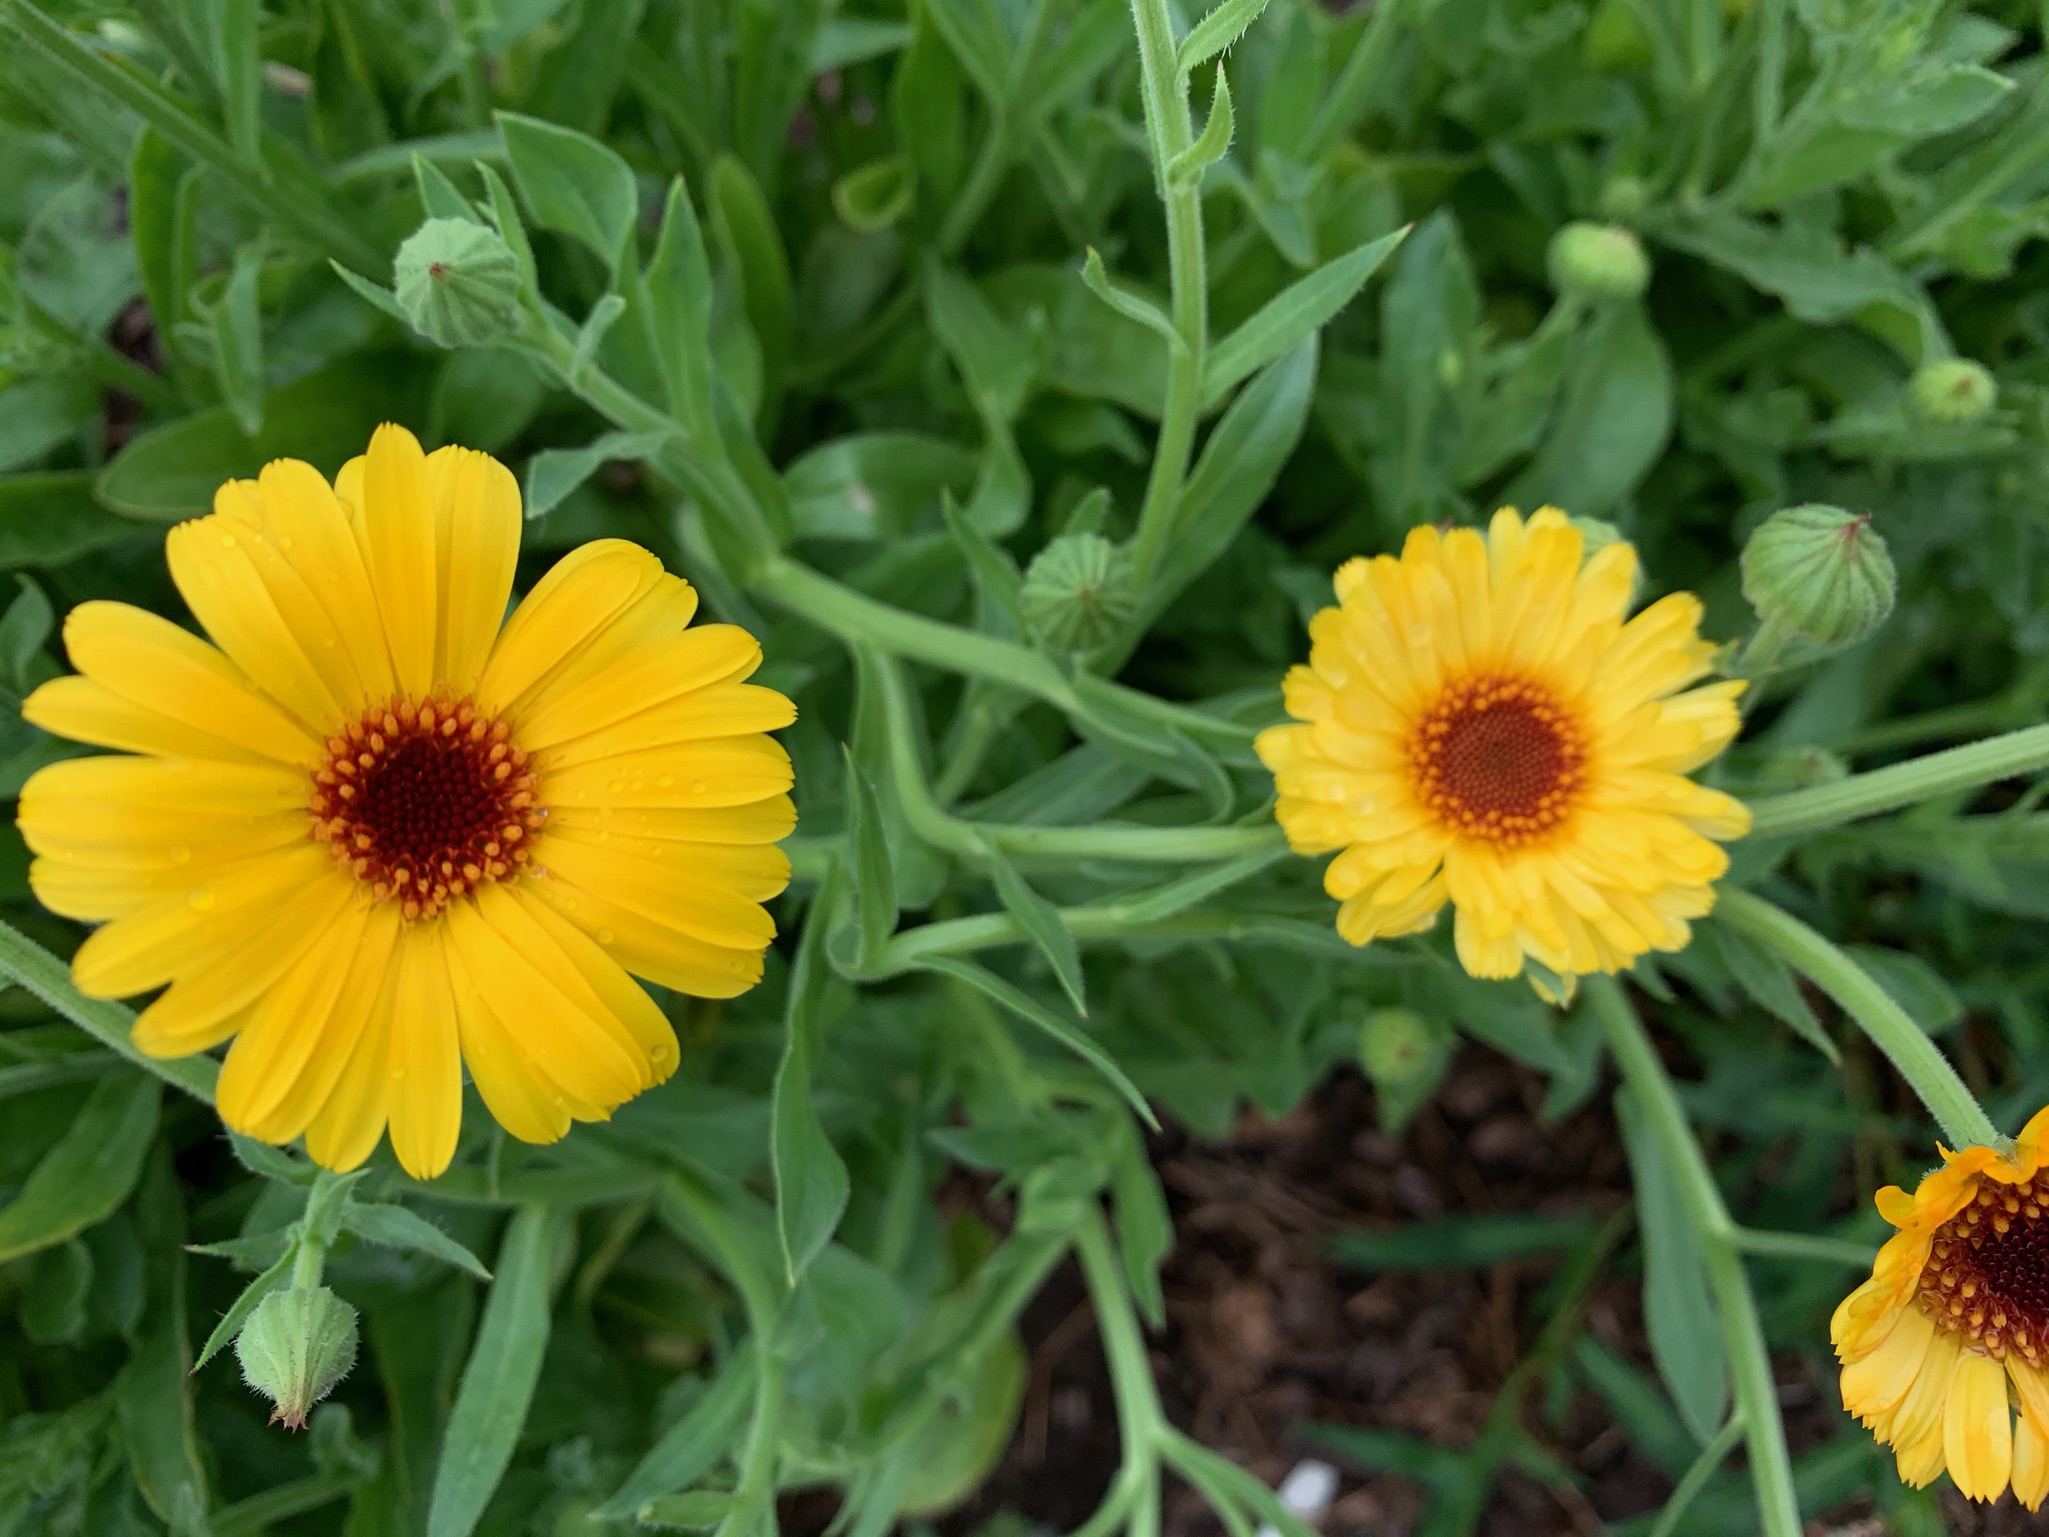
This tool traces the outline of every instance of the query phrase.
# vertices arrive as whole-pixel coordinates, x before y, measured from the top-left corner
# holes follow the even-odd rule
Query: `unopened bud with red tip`
[[[324,1286],[291,1286],[268,1294],[251,1313],[234,1345],[247,1384],[274,1402],[273,1423],[281,1421],[290,1429],[303,1429],[312,1407],[326,1397],[353,1369],[358,1351],[358,1327],[356,1311]]]
[[[428,219],[400,248],[394,263],[394,293],[414,326],[429,339],[444,347],[485,344],[503,338],[518,327],[521,305],[521,281],[517,259],[506,241],[491,229],[465,218]]]
[[[1918,413],[1927,421],[1948,425],[1964,425],[1978,420],[1991,411],[1997,400],[1997,386],[1990,372],[1971,359],[1951,358],[1926,364],[1913,376],[1909,392]]]
[[[1069,533],[1055,538],[1038,553],[1025,574],[1019,600],[1021,611],[1034,637],[1055,652],[1086,653],[1114,641],[1130,618],[1137,600],[1135,572],[1129,552],[1096,533]]]
[[[1741,555],[1742,592],[1764,623],[1753,650],[1769,636],[1779,641],[1793,637],[1818,647],[1837,648],[1853,644],[1875,631],[1890,615],[1898,582],[1884,539],[1871,526],[1868,517],[1817,503],[1776,511],[1752,536]]]

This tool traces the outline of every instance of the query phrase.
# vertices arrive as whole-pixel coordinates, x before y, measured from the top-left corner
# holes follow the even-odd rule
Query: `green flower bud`
[[[304,1429],[309,1411],[349,1374],[357,1358],[358,1328],[356,1311],[325,1287],[291,1287],[270,1292],[249,1316],[234,1346],[248,1386],[270,1398],[275,1406],[272,1423],[282,1421],[289,1429]]]
[[[1742,591],[1767,628],[1830,649],[1851,644],[1874,632],[1890,614],[1896,594],[1897,578],[1884,539],[1871,528],[1869,518],[1824,505],[1806,505],[1777,511],[1751,537],[1741,555]]]
[[[520,276],[515,254],[495,231],[466,219],[436,218],[426,221],[400,248],[395,261],[395,293],[413,324],[422,334],[443,347],[489,343],[516,329],[521,305]]]
[[[1136,600],[1135,573],[1128,553],[1100,534],[1074,533],[1054,538],[1036,555],[1025,575],[1020,596],[1021,611],[1033,635],[1047,647],[1061,652],[1086,653],[1114,640],[1132,615]]]
[[[1952,358],[1927,364],[1917,371],[1911,382],[1910,392],[1915,408],[1927,421],[1949,425],[1967,424],[1984,417],[1997,401],[1997,386],[1989,371],[1972,359]]]
[[[1600,196],[1601,211],[1609,220],[1625,223],[1633,223],[1647,211],[1652,201],[1652,190],[1649,183],[1641,176],[1625,174],[1617,176],[1603,187]]]
[[[1618,73],[1647,68],[1655,62],[1656,52],[1654,41],[1628,0],[1602,0],[1590,18],[1583,40],[1586,61],[1592,69],[1606,73]]]
[[[1551,242],[1546,262],[1554,287],[1560,294],[1591,300],[1620,300],[1639,297],[1647,288],[1652,268],[1635,234],[1618,226],[1577,222],[1561,227]]]
[[[1441,1032],[1413,1010],[1397,1007],[1375,1009],[1367,1015],[1360,1029],[1360,1060],[1365,1073],[1377,1084],[1404,1084],[1428,1073],[1439,1051]]]

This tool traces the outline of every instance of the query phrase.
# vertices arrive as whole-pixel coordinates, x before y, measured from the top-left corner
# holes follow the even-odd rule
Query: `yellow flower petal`
[[[435,676],[458,698],[474,691],[502,621],[512,585],[522,523],[520,492],[512,473],[488,455],[456,447],[444,447],[427,458],[430,498],[436,515],[437,583],[440,598],[436,640]]]
[[[1903,1311],[1885,1341],[1866,1356],[1842,1369],[1841,1392],[1846,1411],[1862,1419],[1892,1412],[1914,1386],[1935,1335],[1934,1324],[1916,1308]]]
[[[2049,1436],[2032,1416],[2023,1415],[2015,1426],[2011,1478],[2011,1486],[2017,1501],[2031,1512],[2039,1510],[2049,1492]]]
[[[260,765],[267,761],[263,755],[122,697],[96,680],[81,675],[53,679],[34,690],[22,703],[21,717],[40,728],[75,741],[150,755],[206,759]]]
[[[393,1151],[405,1171],[417,1179],[433,1179],[445,1170],[453,1157],[460,1129],[463,1077],[454,1000],[445,951],[445,926],[431,923],[410,926],[401,935],[396,959],[390,1037],[389,1129]]]
[[[508,710],[587,645],[614,619],[653,585],[660,574],[659,563],[647,552],[625,541],[605,540],[583,546],[556,564],[525,598],[499,637],[477,689],[478,706],[493,715]]]
[[[375,992],[357,1024],[355,1035],[344,1053],[337,1053],[340,1069],[330,1093],[312,1116],[305,1132],[307,1152],[323,1167],[343,1173],[359,1166],[374,1150],[386,1127],[389,1102],[391,1031],[397,979],[395,963],[380,968]]]
[[[451,946],[448,953],[454,1002],[462,1053],[481,1098],[495,1119],[513,1136],[535,1145],[559,1141],[572,1123],[565,1096],[558,1086],[548,1082],[514,1044],[510,1034],[484,1000],[459,952]]]
[[[786,750],[766,736],[721,739],[680,748],[651,749],[550,772],[546,785],[552,804],[571,808],[608,803],[624,807],[707,809],[743,805],[788,792],[795,781]]]
[[[374,432],[361,472],[360,526],[366,565],[376,595],[398,690],[419,699],[430,693],[435,683],[438,601],[437,513],[430,500],[425,456],[413,435],[401,427],[386,423]]]
[[[1966,1497],[1979,1500],[1995,1500],[2008,1486],[2013,1456],[2011,1421],[2007,1395],[2007,1374],[2000,1363],[1968,1350],[1960,1356],[1944,1415],[1944,1457],[1953,1482]]]
[[[566,919],[594,935],[609,954],[630,973],[676,991],[703,998],[730,998],[748,990],[760,980],[763,968],[761,949],[717,945],[688,932],[665,917],[622,904],[604,890],[577,885],[551,870],[549,878],[535,881],[529,889]]]

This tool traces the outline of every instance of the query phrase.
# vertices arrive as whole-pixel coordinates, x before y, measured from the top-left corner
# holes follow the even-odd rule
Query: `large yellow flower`
[[[1839,1305],[1831,1324],[1845,1407],[1896,1452],[1900,1477],[1913,1487],[1925,1486],[1946,1469],[1963,1495],[1992,1501],[2008,1488],[2032,1511],[2049,1495],[2049,1173],[2043,1170],[2049,1109],[2032,1118],[2009,1155],[1981,1145],[1943,1154],[1944,1166],[1924,1177],[1913,1195],[1889,1186],[1875,1197],[1880,1215],[1900,1230],[1881,1248],[1871,1277]]]
[[[1336,927],[1354,945],[1428,929],[1447,900],[1455,906],[1457,955],[1475,977],[1513,977],[1529,956],[1562,979],[1625,968],[1645,950],[1684,948],[1691,920],[1708,912],[1727,857],[1715,841],[1745,834],[1749,815],[1738,801],[1685,779],[1737,734],[1739,681],[1678,692],[1708,673],[1712,648],[1697,635],[1702,605],[1690,594],[1671,594],[1627,620],[1637,565],[1632,547],[1615,541],[1582,562],[1582,537],[1562,513],[1547,507],[1525,522],[1512,509],[1497,512],[1488,531],[1413,529],[1400,557],[1353,558],[1335,574],[1338,605],[1314,616],[1310,662],[1288,673],[1286,709],[1298,722],[1262,732],[1256,748],[1277,779],[1279,820],[1297,853],[1341,851],[1326,869],[1325,889],[1341,901]]]
[[[731,997],[757,982],[774,924],[761,904],[785,888],[789,863],[775,844],[793,825],[790,759],[766,733],[793,720],[787,698],[744,681],[761,661],[757,641],[729,624],[689,628],[697,595],[646,551],[616,539],[587,544],[559,562],[505,621],[522,521],[515,479],[491,457],[451,446],[427,456],[405,430],[386,425],[330,485],[309,465],[284,459],[217,492],[214,513],[171,530],[166,551],[176,586],[219,649],[150,612],[90,601],[69,614],[64,641],[78,672],[35,691],[23,713],[48,731],[129,753],[70,760],[42,770],[23,789],[19,811],[37,897],[58,914],[103,923],[76,952],[74,978],[88,995],[119,998],[170,985],[139,1017],[133,1039],[152,1056],[184,1056],[232,1040],[218,1088],[226,1123],[275,1144],[301,1136],[318,1163],[343,1170],[363,1162],[386,1129],[406,1170],[430,1178],[448,1165],[459,1133],[464,1063],[491,1113],[517,1138],[547,1143],[671,1075],[679,1058],[672,1026],[630,973],[698,997]]]

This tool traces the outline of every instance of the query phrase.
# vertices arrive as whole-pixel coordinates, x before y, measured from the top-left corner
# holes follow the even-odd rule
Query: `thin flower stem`
[[[1751,1473],[1765,1537],[1800,1537],[1802,1528],[1774,1380],[1757,1311],[1738,1250],[1736,1226],[1728,1212],[1659,1057],[1618,982],[1610,976],[1590,977],[1587,989],[1623,1078],[1639,1101],[1675,1175],[1683,1204],[1701,1242],[1731,1371],[1737,1409],[1747,1440]]]
[[[1173,529],[1202,402],[1202,379],[1207,343],[1207,283],[1200,188],[1195,181],[1176,182],[1167,175],[1167,165],[1193,142],[1185,83],[1176,69],[1173,27],[1167,0],[1130,0],[1139,49],[1142,97],[1157,186],[1166,210],[1172,322],[1183,346],[1169,358],[1166,392],[1152,465],[1132,551],[1140,591],[1149,586]]]
[[[1815,787],[1769,797],[1751,803],[1753,838],[1770,838],[1802,833],[1897,809],[1926,800],[2049,768],[2049,725],[2038,725]]]
[[[1912,1086],[1954,1149],[1975,1145],[2001,1146],[2005,1143],[1977,1100],[1930,1038],[1868,973],[1825,937],[1781,908],[1747,891],[1729,887],[1719,893],[1716,916],[1766,946],[1815,983],[1851,1016]]]
[[[1115,1487],[1128,1492],[1122,1502],[1131,1537],[1155,1537],[1159,1523],[1159,1465],[1163,1447],[1174,1433],[1159,1404],[1146,1349],[1124,1274],[1099,1210],[1090,1209],[1075,1232],[1075,1249],[1088,1289],[1111,1378],[1119,1425],[1122,1467]]]
[[[130,1039],[136,1015],[118,1002],[88,998],[71,981],[67,964],[10,926],[0,921],[0,972],[122,1057],[177,1088],[210,1105],[214,1103],[214,1089],[220,1067],[212,1058],[202,1055],[167,1060],[146,1056]]]
[[[1665,1504],[1648,1537],[1670,1537],[1688,1509],[1745,1433],[1745,1422],[1740,1412],[1731,1416],[1682,1477]]]

